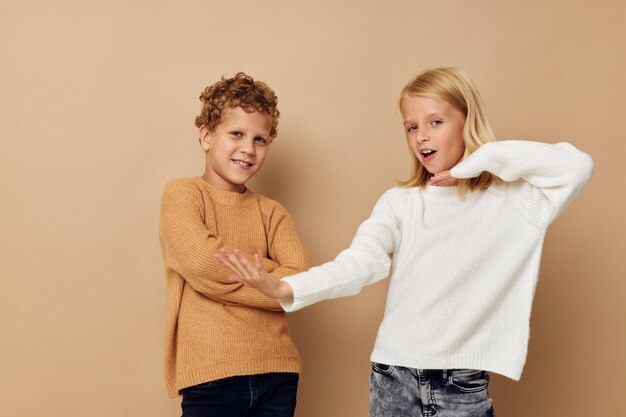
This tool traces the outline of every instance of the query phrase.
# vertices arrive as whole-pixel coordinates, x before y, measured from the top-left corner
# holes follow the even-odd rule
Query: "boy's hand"
[[[433,186],[452,186],[456,185],[458,181],[456,178],[452,177],[449,170],[434,174],[430,179],[429,184]]]
[[[273,277],[266,272],[261,263],[261,259],[258,254],[254,254],[255,264],[251,264],[245,256],[237,249],[233,251],[221,248],[215,256],[219,260],[236,274],[229,277],[231,281],[239,282],[257,289],[262,293],[269,297],[277,299],[280,298],[293,298],[293,292],[291,286],[287,283]]]

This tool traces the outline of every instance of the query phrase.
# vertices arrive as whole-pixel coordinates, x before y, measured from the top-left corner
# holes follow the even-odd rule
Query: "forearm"
[[[546,224],[555,218],[575,197],[589,181],[593,172],[593,162],[590,156],[580,151],[568,143],[550,144],[537,142],[511,140],[486,143],[450,171],[454,178],[470,178],[478,176],[483,171],[489,172],[507,182],[513,183],[521,181],[529,185],[517,184],[509,189],[523,207],[541,223]]]
[[[290,285],[293,295],[290,299],[281,299],[281,304],[286,311],[294,311],[324,300],[354,295],[359,293],[363,287],[374,283],[384,278],[389,274],[391,263],[390,256],[386,253],[364,253],[354,245],[339,254],[333,261],[312,268],[305,272],[284,278],[283,281]]]
[[[266,269],[274,278],[281,278],[301,272],[305,271],[313,265],[309,254],[298,235],[292,218],[282,206],[277,206],[272,214],[269,227],[268,236],[269,247],[268,248],[268,257],[277,262],[277,267],[273,270]]]
[[[202,293],[213,294],[219,294],[224,293],[225,289],[232,290],[239,286],[230,281],[229,277],[233,273],[214,257],[222,247],[221,239],[214,237],[199,238],[190,232],[187,239],[171,231],[175,227],[162,228],[161,241],[167,264],[186,280],[196,290]],[[275,261],[262,256],[261,261],[264,267],[272,273],[280,265]]]
[[[231,269],[235,274],[237,281],[258,289],[265,294],[275,298],[279,298],[286,311],[293,311],[324,299],[355,294],[363,287],[387,276],[389,272],[391,263],[390,255],[398,250],[401,239],[400,223],[406,196],[405,192],[394,189],[386,193],[380,198],[371,215],[360,227],[350,247],[338,255],[334,261],[281,280],[277,280],[266,272],[257,258],[253,264],[239,251],[221,250],[217,258]]]
[[[297,264],[289,265],[282,265],[273,270],[268,270],[268,271],[272,277],[279,279],[293,275],[305,271],[311,267],[312,263],[308,257]]]
[[[361,224],[349,248],[343,251],[332,261],[298,274],[282,279],[291,286],[293,293],[293,300],[282,299],[281,304],[286,311],[294,311],[323,300],[357,294],[364,287],[385,278],[389,273],[391,265],[390,255],[399,248],[401,237],[398,218],[402,215],[397,213],[403,210],[403,201],[396,197],[396,193],[387,192],[377,203],[370,217]]]
[[[176,272],[195,290],[208,298],[221,302],[275,310],[280,308],[277,303],[255,290],[243,286],[229,279],[232,272],[216,259],[215,255],[223,245],[222,240],[209,226],[212,222],[205,220],[204,206],[193,189],[178,186],[166,187],[161,204],[160,240],[166,266]],[[274,271],[279,264],[263,256],[260,261],[268,271]]]
[[[278,300],[266,296],[256,289],[244,285],[239,283],[233,283],[232,289],[228,292],[220,294],[202,294],[206,297],[218,302],[226,304],[257,308],[270,311],[283,311],[283,310]]]
[[[181,269],[176,267],[177,261],[166,258],[166,263],[176,274],[180,276],[196,291],[206,297],[214,301],[232,305],[236,305],[266,309],[272,311],[281,311],[282,309],[276,300],[266,296],[257,290],[229,280],[226,284],[213,279],[210,274],[203,275],[197,271],[181,271]],[[267,270],[273,270],[277,264],[273,261],[266,258],[262,258],[262,263]],[[232,275],[232,271],[228,270],[228,276]]]
[[[591,177],[593,170],[593,162],[589,156],[567,143],[550,144],[538,142],[514,140],[491,142],[483,145],[472,154],[453,168],[450,173],[456,178],[474,178],[484,171],[490,172],[505,181],[510,182],[521,179],[541,188],[564,186],[571,184],[586,183]]]
[[[213,282],[220,284],[230,284],[228,277],[230,272],[214,258],[215,253],[223,246],[223,242],[216,232],[208,227],[206,223],[211,223],[207,219],[201,198],[193,188],[176,185],[166,187],[162,196],[159,236],[162,249],[166,262],[198,290],[211,289],[203,287],[206,285],[211,286]]]

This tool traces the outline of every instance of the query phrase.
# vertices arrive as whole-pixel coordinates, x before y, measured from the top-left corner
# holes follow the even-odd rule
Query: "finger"
[[[234,269],[234,267],[228,259],[225,254],[225,252],[220,251],[214,255],[214,257],[227,267],[231,269]]]
[[[223,261],[229,261],[229,258],[233,251],[223,248],[222,248],[218,250],[218,251],[215,255],[216,258]]]
[[[432,186],[441,187],[448,187],[453,186],[457,184],[457,181],[452,179],[448,180],[442,181],[439,181],[435,183],[431,183]]]
[[[228,277],[229,281],[233,282],[237,282],[245,284],[246,283],[240,276],[236,274],[233,274]]]
[[[442,180],[440,184],[440,186],[452,186],[457,184],[458,182],[458,180],[452,176],[450,172],[448,171],[446,171],[445,179]]]
[[[451,177],[449,170],[447,171],[443,171],[432,176],[429,181],[430,185],[438,186],[453,185],[450,183],[454,183],[455,180]]]
[[[256,268],[256,272],[260,280],[261,279],[266,280],[271,277],[267,271],[263,266],[261,261],[261,257],[259,254],[255,254]]]
[[[232,267],[233,272],[237,273],[240,277],[244,279],[249,280],[250,276],[248,269],[243,263],[241,258],[240,258],[235,251],[234,253],[229,253],[227,257],[228,261]]]
[[[234,252],[234,256],[235,256],[240,267],[241,268],[250,276],[254,275],[255,269],[250,263],[248,259],[242,252],[237,249]]]
[[[247,281],[246,277],[242,276],[240,272],[236,271],[234,266],[231,267],[231,270],[232,274],[228,276],[228,280],[231,282],[238,282],[242,283],[247,284],[248,280]]]
[[[226,250],[222,250],[216,254],[215,255],[216,258],[223,264],[234,272],[238,272],[238,270],[236,266],[231,262],[228,256],[229,254]]]
[[[262,273],[266,272],[261,262],[261,258],[259,254],[257,253],[256,252],[254,256],[255,260],[255,264],[257,272]]]
[[[223,255],[221,256],[226,256],[233,252],[231,250],[224,248],[220,248],[217,253],[218,254]]]
[[[434,186],[438,186],[441,182],[441,180],[437,177],[434,176],[429,179],[429,184]]]

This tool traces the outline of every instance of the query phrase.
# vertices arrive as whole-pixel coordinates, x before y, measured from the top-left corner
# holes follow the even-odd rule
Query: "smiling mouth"
[[[250,167],[254,164],[245,161],[234,159],[231,160],[236,164],[242,167]]]

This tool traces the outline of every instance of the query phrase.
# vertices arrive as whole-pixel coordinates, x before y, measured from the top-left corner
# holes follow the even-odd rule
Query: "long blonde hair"
[[[441,99],[447,101],[466,116],[463,133],[465,150],[463,160],[485,143],[497,140],[492,130],[483,107],[481,96],[472,81],[456,68],[435,68],[423,72],[409,82],[403,89],[400,95],[399,103],[400,109],[405,96],[423,96]],[[467,179],[459,179],[457,187],[460,195],[464,195],[469,190],[483,190],[489,187],[491,183],[500,180],[489,172],[483,172],[478,177]],[[414,154],[412,159],[413,165],[412,174],[410,180],[398,182],[401,187],[426,187],[431,176]]]

